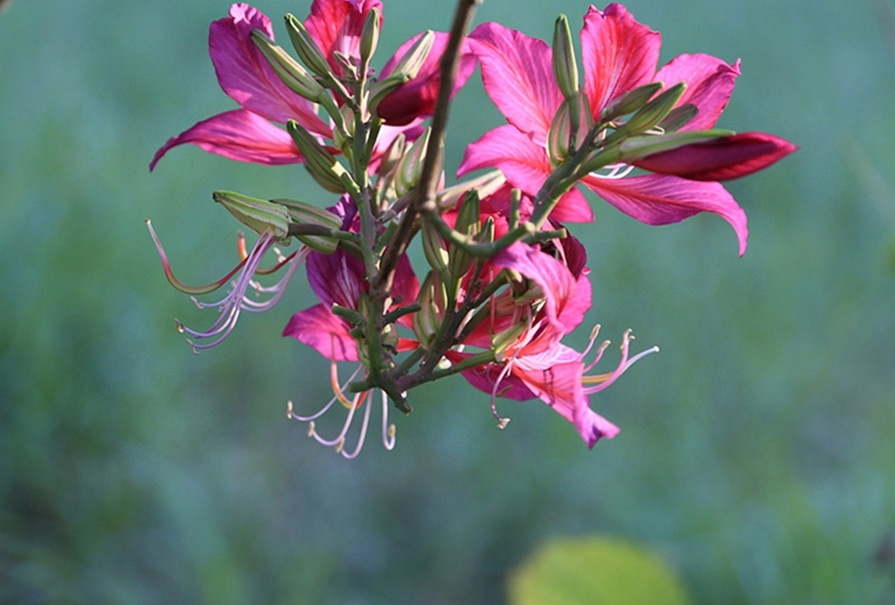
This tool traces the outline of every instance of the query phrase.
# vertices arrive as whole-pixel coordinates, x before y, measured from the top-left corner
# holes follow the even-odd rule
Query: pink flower
[[[590,348],[582,354],[562,344],[560,340],[580,324],[591,302],[591,290],[579,245],[573,238],[567,238],[557,251],[560,260],[530,246],[515,244],[494,258],[495,266],[514,270],[532,281],[542,294],[536,303],[521,310],[518,304],[505,304],[495,301],[491,320],[472,333],[464,344],[488,349],[496,332],[511,329],[514,323],[523,327],[513,342],[500,351],[498,361],[480,365],[461,372],[471,385],[492,395],[492,411],[502,427],[508,422],[497,414],[494,399],[500,397],[516,400],[541,399],[574,425],[588,447],[593,447],[601,437],[613,438],[620,429],[590,409],[589,395],[606,388],[639,358],[657,349],[650,349],[632,358],[628,357],[629,332],[624,336],[621,362],[612,373],[594,376],[584,376],[599,360],[608,343],[601,345],[594,361],[585,366],[584,358]],[[468,358],[472,354],[451,350],[446,357],[455,364]],[[508,328],[506,316],[501,315],[511,312],[512,320]],[[502,297],[512,296],[508,291]]]
[[[471,48],[481,61],[483,83],[490,97],[510,123],[490,131],[470,146],[458,173],[497,166],[513,186],[535,196],[554,168],[546,147],[551,124],[564,99],[553,77],[551,48],[544,42],[494,23],[480,25],[470,36]],[[722,141],[715,146],[724,150],[720,157],[708,161],[710,145],[645,158],[633,164],[662,174],[628,177],[631,166],[616,165],[583,178],[583,184],[621,211],[645,223],[655,225],[677,222],[703,211],[719,214],[733,226],[739,240],[740,255],[745,252],[748,233],[745,212],[716,180],[742,175],[765,167],[795,149],[782,139],[758,133]],[[708,55],[680,55],[657,71],[660,42],[660,34],[635,21],[623,6],[612,3],[602,12],[591,6],[585,16],[581,37],[584,77],[583,91],[594,120],[598,122],[604,109],[622,95],[648,83],[660,81],[669,86],[682,82],[688,85],[677,105],[693,104],[699,113],[680,130],[700,130],[712,128],[729,100],[740,68]],[[564,221],[585,221],[593,218],[583,194],[573,188],[561,200],[550,217]],[[753,143],[762,138],[762,145]]]
[[[313,103],[298,95],[282,83],[252,39],[251,32],[257,29],[273,40],[274,35],[270,20],[261,12],[245,3],[232,4],[229,17],[213,22],[209,31],[209,51],[221,88],[243,108],[225,112],[202,121],[171,139],[157,151],[150,165],[150,171],[170,148],[186,143],[194,144],[205,150],[234,160],[266,164],[285,164],[305,161],[288,132],[274,125],[294,119],[313,134],[323,137],[332,137],[332,129],[317,116]]]

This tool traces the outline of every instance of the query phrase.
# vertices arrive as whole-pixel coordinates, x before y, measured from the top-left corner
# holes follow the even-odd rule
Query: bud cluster
[[[315,0],[305,21],[287,14],[285,24],[294,54],[276,43],[269,18],[247,4],[233,4],[229,16],[211,24],[210,53],[222,88],[241,108],[211,117],[169,140],[156,154],[151,167],[172,148],[186,142],[234,160],[268,164],[300,163],[332,198],[315,204],[289,199],[260,199],[232,192],[216,191],[212,197],[259,237],[250,253],[239,235],[240,262],[227,276],[205,287],[188,287],[175,278],[156,234],[149,226],[171,284],[194,297],[207,294],[234,280],[232,289],[220,302],[196,304],[221,309],[220,319],[204,333],[179,325],[196,351],[218,344],[231,332],[242,310],[263,311],[275,305],[301,264],[320,303],[293,315],[282,333],[314,348],[330,361],[333,398],[314,415],[298,415],[290,401],[288,416],[308,423],[309,435],[351,458],[362,449],[377,391],[382,410],[382,441],[393,448],[396,428],[387,422],[388,401],[406,414],[412,410],[407,394],[416,386],[457,374],[490,396],[491,409],[501,428],[509,421],[497,412],[496,399],[541,399],[572,423],[588,447],[619,430],[591,409],[589,396],[609,386],[633,363],[656,347],[629,356],[630,330],[622,338],[620,363],[607,373],[591,372],[609,343],[579,353],[561,340],[580,325],[592,301],[586,250],[564,225],[593,220],[592,208],[577,187],[582,184],[617,209],[649,225],[676,222],[703,211],[719,214],[735,228],[743,254],[746,241],[746,215],[717,181],[760,171],[796,148],[768,133],[739,133],[713,128],[730,96],[739,68],[707,55],[682,55],[658,70],[659,34],[636,22],[621,4],[587,10],[581,35],[581,70],[567,17],[557,19],[552,46],[495,23],[483,23],[466,36],[477,0],[460,0],[451,34],[426,31],[406,41],[378,73],[373,66],[383,20],[380,0]],[[456,186],[444,187],[443,140],[450,99],[479,66],[486,91],[508,121],[468,146]],[[347,410],[342,429],[333,439],[318,434],[315,421],[338,402]],[[415,272],[406,251],[418,235],[426,267]],[[283,273],[276,285],[262,286],[260,276]],[[342,363],[355,365],[346,381],[338,377]],[[294,241],[299,249],[286,257],[278,249]],[[268,253],[277,255],[272,267],[261,266]],[[621,40],[636,41],[633,48],[620,48]]]

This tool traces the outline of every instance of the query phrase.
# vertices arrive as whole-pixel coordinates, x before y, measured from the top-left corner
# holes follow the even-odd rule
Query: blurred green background
[[[623,430],[589,452],[568,423],[539,401],[499,405],[512,422],[499,432],[483,395],[456,378],[413,392],[414,414],[397,419],[398,448],[388,453],[372,438],[358,461],[348,462],[308,439],[303,426],[285,419],[287,398],[307,412],[328,399],[327,363],[314,352],[278,335],[291,314],[314,303],[301,275],[277,309],[244,318],[226,343],[196,358],[174,327],[174,317],[199,328],[212,320],[167,285],[143,220],[151,216],[182,280],[195,283],[217,278],[234,263],[236,222],[209,197],[216,188],[331,204],[300,166],[272,168],[235,163],[191,147],[174,149],[150,175],[146,165],[163,141],[201,119],[236,106],[218,87],[206,50],[207,24],[227,14],[227,1],[16,0],[0,16],[0,365],[0,601],[14,603],[183,603],[490,604],[504,602],[506,576],[545,538],[597,533],[634,540],[657,552],[680,574],[694,602],[705,605],[895,603],[895,106],[895,16],[886,2],[633,0],[627,5],[638,20],[663,33],[663,62],[682,52],[706,52],[743,65],[737,89],[720,127],[773,132],[800,145],[802,150],[766,172],[727,185],[750,216],[750,251],[738,259],[733,231],[718,217],[702,215],[672,227],[648,228],[595,201],[597,221],[574,231],[588,246],[596,299],[587,325],[600,322],[612,340],[634,327],[639,348],[662,347],[592,403]],[[587,5],[581,1],[486,0],[477,15],[549,39],[556,14],[566,12],[577,30]],[[402,41],[423,28],[447,29],[453,3],[387,0],[379,66]],[[448,142],[450,168],[456,167],[466,144],[503,120],[485,97],[476,74],[454,104]],[[281,14],[307,15],[309,0],[265,0],[261,7],[282,37]],[[585,325],[570,344],[584,345]]]

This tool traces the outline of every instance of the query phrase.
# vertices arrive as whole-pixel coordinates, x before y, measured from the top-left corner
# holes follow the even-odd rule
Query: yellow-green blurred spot
[[[563,538],[549,541],[538,548],[508,578],[509,605],[689,605],[690,601],[680,581],[661,558],[645,549],[625,540],[601,538]]]

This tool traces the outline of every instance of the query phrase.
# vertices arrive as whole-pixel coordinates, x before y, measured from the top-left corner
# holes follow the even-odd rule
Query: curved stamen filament
[[[659,348],[655,346],[639,353],[630,359],[628,358],[630,341],[634,338],[629,329],[624,332],[621,348],[622,356],[619,364],[614,371],[607,373],[590,376],[585,376],[581,379],[584,385],[593,385],[584,387],[584,394],[592,394],[600,391],[606,388],[610,385],[630,367],[638,360],[652,353],[658,352]],[[609,344],[607,340],[598,350],[597,357],[594,362],[588,365],[584,370],[587,371],[594,366],[601,357],[604,350]]]
[[[163,265],[166,278],[174,288],[186,294],[194,295],[198,295],[210,293],[218,289],[228,282],[246,263],[247,258],[243,258],[233,269],[222,278],[205,286],[189,286],[180,281],[173,273],[169,261],[157,235],[154,230],[149,219],[146,219],[146,224],[149,230]]]

